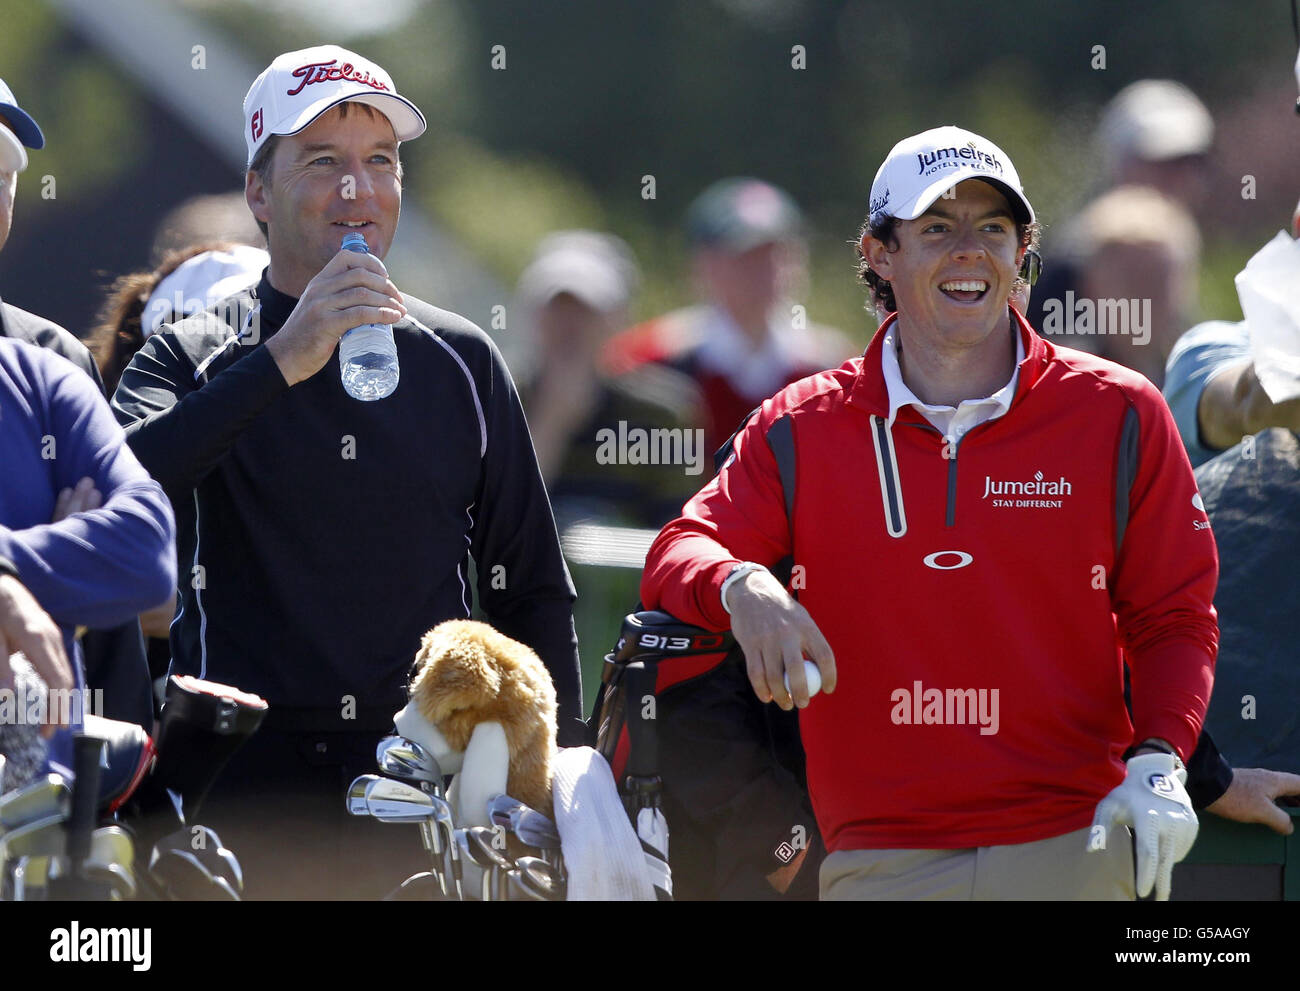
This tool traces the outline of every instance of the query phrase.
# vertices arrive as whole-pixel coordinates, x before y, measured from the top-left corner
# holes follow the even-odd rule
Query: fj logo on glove
[[[1162,774],[1153,774],[1148,778],[1148,783],[1152,790],[1158,794],[1168,796],[1174,794],[1174,788],[1173,784],[1169,778]]]

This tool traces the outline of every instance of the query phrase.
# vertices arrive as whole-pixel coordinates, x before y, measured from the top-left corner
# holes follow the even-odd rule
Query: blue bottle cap
[[[344,236],[342,243],[341,250],[350,250],[364,253],[368,253],[368,246],[363,235],[359,233],[349,233]]]

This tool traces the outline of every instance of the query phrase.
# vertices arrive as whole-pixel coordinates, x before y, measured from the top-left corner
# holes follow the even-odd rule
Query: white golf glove
[[[1169,900],[1173,866],[1188,854],[1197,836],[1198,821],[1185,788],[1186,770],[1175,754],[1152,753],[1133,757],[1128,761],[1125,780],[1099,803],[1093,822],[1093,833],[1099,825],[1109,831],[1116,826],[1130,826],[1134,831],[1136,855],[1137,893],[1141,898],[1149,895],[1154,884],[1157,900]],[[1089,851],[1099,848],[1090,841]]]

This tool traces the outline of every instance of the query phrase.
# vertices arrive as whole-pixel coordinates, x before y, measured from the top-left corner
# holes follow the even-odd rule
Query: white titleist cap
[[[415,104],[398,94],[390,75],[375,63],[338,46],[324,45],[279,55],[254,81],[244,100],[245,135],[249,165],[270,134],[294,134],[306,128],[323,113],[338,104],[348,101],[364,102],[382,112],[391,123],[398,142],[417,138],[426,128],[425,118]]]
[[[237,245],[227,249],[202,252],[188,259],[158,283],[147,302],[142,315],[142,333],[146,338],[157,332],[162,325],[205,310],[214,303],[239,292],[258,282],[264,269],[269,263],[269,255],[265,250],[245,245]]]
[[[949,125],[926,131],[905,139],[894,146],[879,170],[872,185],[868,221],[873,224],[886,217],[912,221],[926,211],[941,195],[966,179],[979,179],[992,183],[1006,195],[1018,222],[1034,222],[1034,212],[1022,189],[1020,179],[1008,156],[989,140],[959,127]]]

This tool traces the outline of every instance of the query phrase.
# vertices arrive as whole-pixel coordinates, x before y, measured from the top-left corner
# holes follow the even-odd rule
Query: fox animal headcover
[[[418,668],[410,689],[412,707],[441,733],[453,751],[467,752],[477,726],[496,722],[503,729],[508,751],[507,789],[510,795],[548,815],[552,815],[551,777],[556,751],[556,694],[549,673],[533,650],[478,621],[452,620],[441,623],[424,635],[416,660]]]

